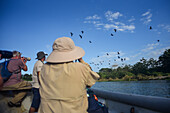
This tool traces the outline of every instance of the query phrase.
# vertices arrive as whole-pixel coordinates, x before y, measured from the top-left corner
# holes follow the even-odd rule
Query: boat
[[[139,95],[133,94],[115,93],[107,91],[104,91],[96,89],[92,89],[96,95],[99,99],[99,101],[103,103],[108,107],[109,111],[109,113],[170,113],[170,98],[161,97],[149,96]]]
[[[95,89],[92,89],[94,93],[95,93],[99,100],[99,101],[103,103],[108,107],[109,113],[170,113],[170,98],[159,97],[149,96],[137,95],[133,94],[115,93],[112,92]],[[18,108],[12,107],[13,108],[8,107],[7,103],[10,99],[11,97],[6,95],[6,93],[4,96],[4,92],[1,91],[0,94],[0,113],[28,113],[32,100],[32,94],[31,90],[29,90],[27,96],[22,103],[22,106]]]

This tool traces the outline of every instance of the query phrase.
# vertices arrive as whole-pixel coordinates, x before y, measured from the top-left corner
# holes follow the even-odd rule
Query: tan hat
[[[54,42],[52,48],[53,46],[53,50],[52,53],[48,56],[46,61],[49,62],[56,63],[67,62],[75,60],[80,58],[84,56],[85,55],[85,51],[81,48],[77,46],[76,47],[72,39],[68,37],[62,37],[57,39]]]

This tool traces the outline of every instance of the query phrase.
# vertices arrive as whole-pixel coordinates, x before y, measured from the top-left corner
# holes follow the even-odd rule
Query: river
[[[102,90],[113,92],[124,93],[131,94],[135,94],[151,96],[163,97],[170,98],[170,80],[150,80],[146,81],[127,81],[111,82],[96,82],[96,84],[92,86],[92,88]]]

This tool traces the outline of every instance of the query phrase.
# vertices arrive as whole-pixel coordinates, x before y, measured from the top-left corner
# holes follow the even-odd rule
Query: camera
[[[26,61],[30,61],[32,59],[29,57],[21,57],[28,60]]]
[[[9,59],[13,57],[13,52],[9,51],[1,50],[0,49],[1,59],[6,58],[4,59]]]

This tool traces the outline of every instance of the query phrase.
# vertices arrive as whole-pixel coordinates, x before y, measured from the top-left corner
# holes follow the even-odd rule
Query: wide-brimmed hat
[[[81,48],[77,46],[76,47],[72,39],[68,37],[62,37],[57,39],[56,39],[53,44],[52,49],[53,47],[53,50],[49,56],[48,57],[46,61],[49,62],[53,63],[57,63],[66,62],[73,61],[82,57],[85,55],[85,51]]]
[[[40,60],[45,56],[49,54],[46,54],[42,51],[41,51],[37,53],[37,58],[35,58]]]

